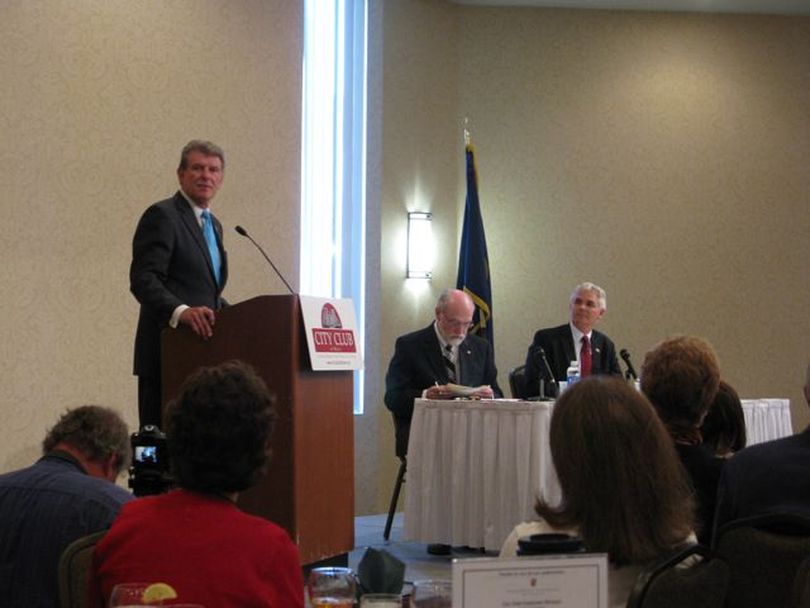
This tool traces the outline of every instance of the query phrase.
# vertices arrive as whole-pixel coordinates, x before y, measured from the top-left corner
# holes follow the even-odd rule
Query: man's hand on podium
[[[213,333],[213,326],[215,322],[215,314],[213,310],[205,306],[193,307],[188,308],[182,312],[179,318],[179,322],[188,326],[198,335],[206,340],[212,337]]]

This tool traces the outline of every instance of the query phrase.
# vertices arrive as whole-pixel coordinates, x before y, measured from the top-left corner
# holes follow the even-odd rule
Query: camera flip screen
[[[158,446],[136,446],[135,449],[134,460],[139,463],[148,464],[158,464]]]

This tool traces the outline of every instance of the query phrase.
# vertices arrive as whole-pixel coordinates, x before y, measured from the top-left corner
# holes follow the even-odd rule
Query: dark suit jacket
[[[160,377],[160,333],[167,326],[173,312],[181,303],[190,306],[207,306],[214,310],[221,309],[223,302],[221,294],[227,279],[227,256],[222,243],[222,226],[216,218],[212,217],[221,257],[221,285],[216,284],[209,252],[201,229],[189,204],[179,191],[171,198],[154,204],[145,211],[138,224],[133,240],[133,255],[130,271],[130,290],[141,305],[135,342],[134,373],[140,376]]]
[[[577,360],[573,338],[570,326],[566,324],[557,327],[542,329],[536,332],[532,344],[528,350],[525,366],[526,394],[530,396],[539,396],[539,379],[549,380],[541,358],[535,353],[538,345],[544,349],[550,368],[557,382],[567,380],[566,373],[571,361]],[[619,366],[613,342],[603,333],[593,330],[591,339],[592,359],[592,374],[612,374],[621,375],[621,370]]]
[[[726,523],[740,518],[771,513],[786,512],[798,513],[810,516],[810,427],[804,431],[795,435],[754,445],[738,452],[726,463],[720,480],[717,509],[716,531]]]
[[[433,324],[426,328],[398,337],[386,376],[385,404],[394,415],[396,430],[397,456],[406,455],[410,423],[415,399],[421,396],[423,391],[436,383],[445,384],[449,382],[439,342]],[[503,393],[497,383],[497,371],[491,346],[485,339],[469,334],[458,348],[460,376],[456,383],[468,386],[490,385],[496,397],[502,397]]]
[[[696,503],[696,534],[699,542],[708,546],[712,540],[719,480],[726,460],[716,457],[708,445],[688,445],[676,443],[675,448],[693,489]]]

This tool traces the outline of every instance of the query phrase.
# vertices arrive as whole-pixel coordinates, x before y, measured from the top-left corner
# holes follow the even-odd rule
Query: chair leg
[[[401,464],[399,468],[398,474],[390,504],[384,532],[384,540],[389,540],[390,532],[398,501],[406,470],[406,459],[401,457]]]

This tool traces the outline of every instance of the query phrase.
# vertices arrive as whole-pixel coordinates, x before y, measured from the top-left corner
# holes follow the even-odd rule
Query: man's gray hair
[[[118,472],[129,466],[131,450],[127,425],[115,410],[97,405],[87,405],[68,410],[47,434],[42,445],[44,455],[63,442],[78,450],[88,459],[95,462],[104,462],[112,455],[118,455]]]
[[[217,156],[221,161],[223,173],[225,168],[225,157],[224,152],[221,147],[214,143],[206,140],[191,140],[186,144],[181,153],[181,157],[178,170],[183,170],[187,168],[188,164],[188,157],[191,152],[197,151],[207,156]]]
[[[583,282],[575,287],[571,294],[570,299],[573,301],[579,291],[591,291],[596,292],[600,308],[606,309],[606,293],[604,289],[594,283],[588,282]]]
[[[436,305],[436,308],[441,311],[444,311],[446,307],[449,303],[452,297],[453,293],[460,290],[452,288],[445,288],[441,293]],[[472,299],[466,292],[462,292],[468,302],[474,306]]]

